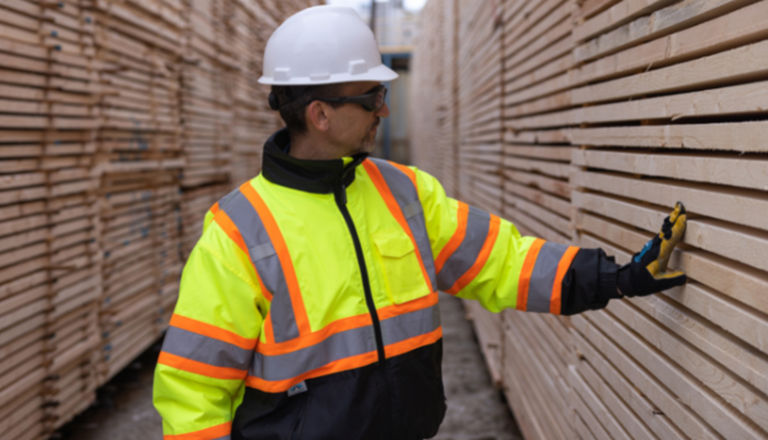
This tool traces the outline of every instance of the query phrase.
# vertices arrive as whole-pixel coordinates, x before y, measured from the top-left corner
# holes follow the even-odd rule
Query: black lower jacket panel
[[[289,397],[284,393],[268,393],[246,387],[244,399],[236,412],[232,429],[231,440],[421,440],[435,436],[445,415],[446,407],[441,374],[442,344],[441,340],[435,343],[387,360],[385,367],[376,364],[353,370],[338,373],[306,381],[308,391]]]

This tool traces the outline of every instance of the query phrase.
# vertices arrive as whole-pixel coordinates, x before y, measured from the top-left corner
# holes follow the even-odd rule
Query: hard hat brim
[[[261,84],[283,86],[306,86],[332,84],[363,81],[374,81],[385,82],[397,79],[400,76],[386,65],[382,64],[367,71],[367,72],[354,75],[347,73],[324,75],[319,75],[315,77],[294,77],[287,80],[277,81],[273,77],[263,76],[257,81]]]

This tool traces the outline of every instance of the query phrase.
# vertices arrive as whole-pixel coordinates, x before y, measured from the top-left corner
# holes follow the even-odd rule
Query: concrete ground
[[[493,387],[470,323],[464,319],[465,314],[460,301],[448,295],[441,294],[441,310],[444,333],[444,359],[443,368],[445,389],[448,401],[448,410],[436,440],[522,440],[522,436],[499,391]],[[140,440],[162,439],[161,420],[151,403],[152,389],[152,373],[159,349],[159,345],[145,352],[140,358],[99,391],[98,403],[63,428],[53,438],[59,440]]]

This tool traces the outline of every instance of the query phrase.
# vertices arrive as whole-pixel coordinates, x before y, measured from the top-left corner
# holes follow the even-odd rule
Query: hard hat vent
[[[368,72],[367,64],[365,60],[354,60],[349,62],[349,75],[355,75],[362,74]]]
[[[279,67],[274,69],[274,71],[273,78],[277,81],[289,81],[291,77],[291,69],[286,67]]]

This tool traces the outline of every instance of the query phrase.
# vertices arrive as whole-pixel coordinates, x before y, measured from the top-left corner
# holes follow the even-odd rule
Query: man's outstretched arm
[[[630,264],[620,267],[600,249],[584,249],[530,237],[522,237],[512,223],[447,197],[439,183],[426,173],[418,172],[418,185],[434,255],[439,289],[462,298],[478,300],[486,309],[496,312],[509,308],[526,311],[568,315],[605,307],[610,299],[631,296],[649,295],[685,283],[685,275],[680,272],[666,273],[666,265],[672,251],[684,233],[686,218],[684,209],[680,203],[665,221],[659,234],[638,253]]]

